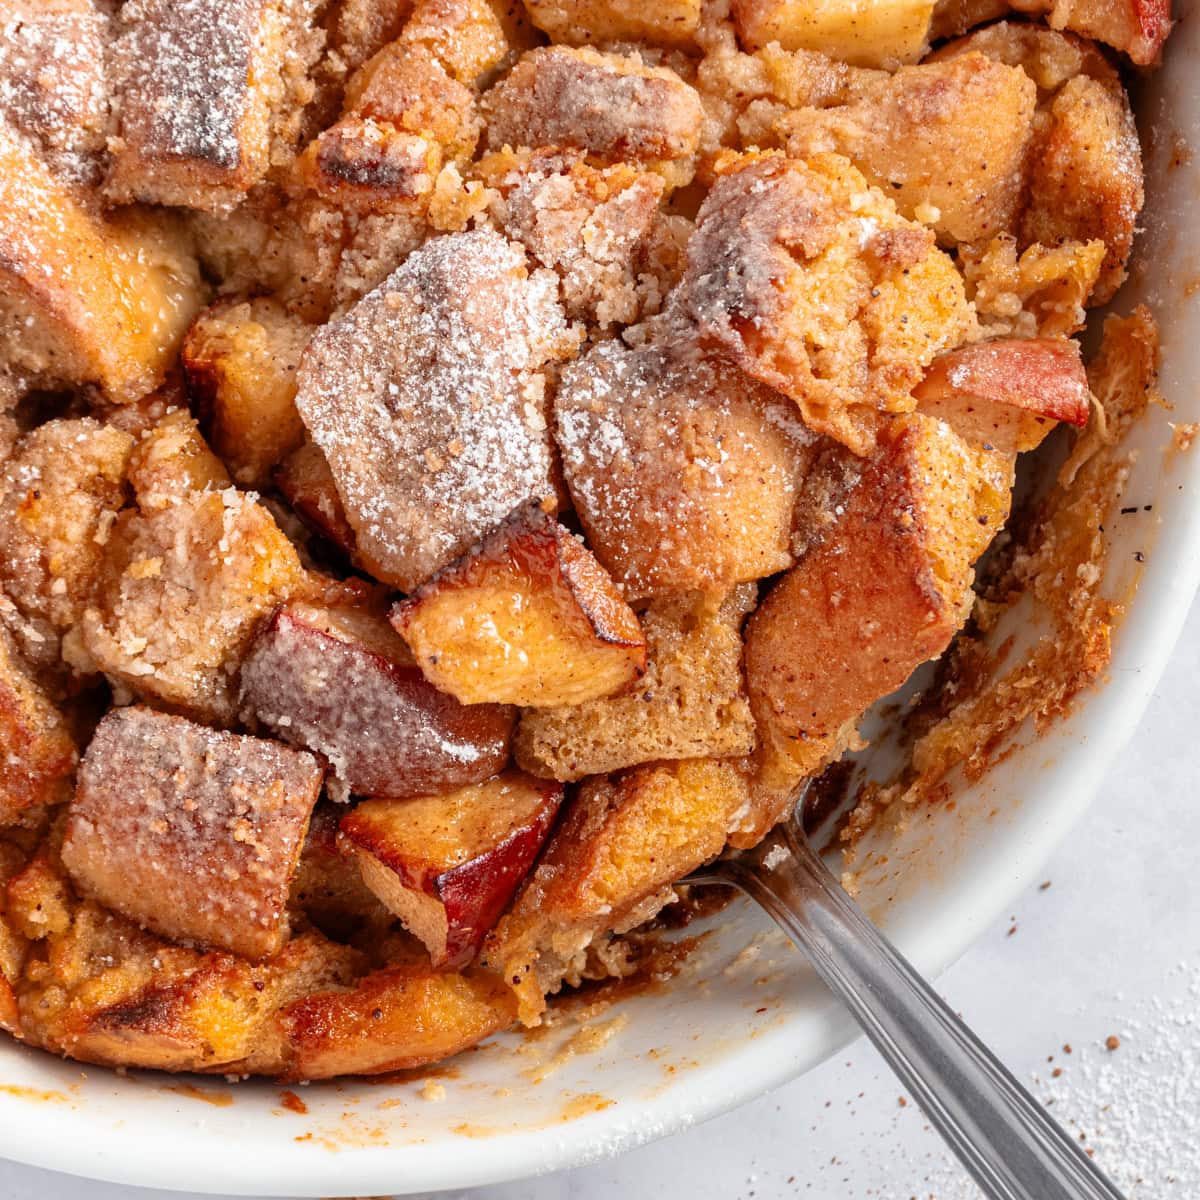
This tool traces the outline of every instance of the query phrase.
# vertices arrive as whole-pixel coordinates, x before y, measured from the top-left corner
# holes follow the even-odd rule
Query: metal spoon
[[[989,1200],[1123,1200],[1074,1138],[1066,1134],[879,931],[841,887],[808,842],[795,812],[754,850],[731,853],[691,876],[687,882],[728,884],[738,887],[763,907],[810,960],[826,984],[843,1001]]]

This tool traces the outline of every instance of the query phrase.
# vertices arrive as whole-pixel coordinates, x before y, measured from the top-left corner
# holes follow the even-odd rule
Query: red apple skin
[[[372,859],[392,875],[380,895],[388,903],[385,892],[393,890],[392,909],[404,915],[394,889],[412,892],[442,905],[445,921],[445,944],[436,944],[428,931],[420,933],[437,967],[460,967],[474,959],[485,937],[508,906],[517,889],[533,865],[551,829],[566,792],[562,783],[534,778],[515,771],[452,796],[424,797],[403,801],[366,801],[341,819],[340,843],[348,850]],[[462,793],[475,793],[476,806],[462,804]]]
[[[446,952],[447,965],[460,967],[474,958],[486,936],[509,905],[517,888],[531,868],[548,834],[563,797],[563,790],[561,786],[552,791],[529,824],[515,829],[503,842],[477,858],[434,877],[431,892],[441,900],[446,910],[448,929]]]
[[[492,777],[507,765],[514,711],[499,705],[464,705],[429,684],[395,637],[395,654],[386,656],[362,642],[332,635],[314,623],[304,605],[286,605],[279,607],[256,637],[242,666],[242,710],[288,743],[305,747],[326,757],[335,775],[358,796],[405,797],[445,792]]]
[[[976,343],[955,350],[936,359],[915,392],[919,401],[938,399],[950,393],[966,394],[983,401],[1019,408],[1055,420],[1081,427],[1087,422],[1090,411],[1089,390],[1078,343],[1066,338],[1040,338],[1036,339],[1007,339]]]

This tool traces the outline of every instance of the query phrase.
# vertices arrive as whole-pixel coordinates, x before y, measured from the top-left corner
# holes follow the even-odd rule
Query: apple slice
[[[427,682],[403,643],[384,619],[365,609],[326,608],[300,603],[280,605],[257,636],[243,664],[241,680],[242,708],[287,742],[318,752],[328,760],[336,777],[358,795],[404,797],[447,791],[492,777],[507,764],[514,713],[498,705],[465,706]]]
[[[920,411],[950,424],[961,437],[1010,454],[1035,448],[1060,420],[1082,428],[1087,422],[1090,411],[1090,394],[1078,343],[1063,337],[982,342],[960,348],[935,360],[914,392]]]
[[[328,462],[321,450],[313,442],[305,442],[280,463],[273,473],[274,483],[297,515],[312,531],[338,547],[348,556],[353,558],[355,549],[355,533],[349,523]]]
[[[464,703],[496,702],[538,707],[583,703],[612,693],[642,675],[646,664],[646,641],[633,610],[623,601],[610,577],[581,542],[546,514],[536,502],[521,506],[461,558],[441,570],[392,610],[391,622],[409,644],[426,678]]]
[[[443,796],[425,796],[404,801],[370,800],[361,804],[342,819],[340,841],[356,858],[364,881],[426,946],[435,966],[461,966],[470,961],[527,873],[549,831],[563,797],[563,785],[511,772]]]

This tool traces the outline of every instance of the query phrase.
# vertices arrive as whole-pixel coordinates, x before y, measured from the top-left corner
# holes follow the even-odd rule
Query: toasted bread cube
[[[349,70],[355,70],[385,46],[399,37],[413,10],[413,0],[344,0],[339,6],[331,30],[331,45]]]
[[[813,50],[856,66],[894,68],[897,64],[918,60],[927,44],[935,0],[734,0],[732,11],[740,42],[753,50],[775,42],[786,50]]]
[[[516,1009],[510,992],[490,974],[442,972],[423,966],[398,966],[376,971],[359,981],[353,989],[317,993],[298,1000],[282,1011],[280,1023],[289,1055],[287,1073],[292,1079],[313,1080],[348,1074],[370,1075],[410,1069],[444,1059],[513,1024]]]
[[[426,947],[435,966],[462,966],[473,958],[535,860],[563,798],[562,786],[512,772],[447,794],[402,800],[373,800],[362,803],[341,820],[341,840],[357,860],[364,882]]]
[[[275,154],[292,140],[299,108],[308,97],[307,74],[320,49],[324,37],[311,27],[316,6],[311,0],[155,0],[134,0],[119,7],[113,51],[113,83],[118,94],[119,137],[113,141],[113,160],[105,190],[116,203],[139,201],[217,211],[229,210],[265,176]]]
[[[295,550],[263,506],[232,490],[195,493],[168,507],[144,512],[127,510],[116,520],[109,537],[96,605],[84,613],[82,626],[86,647],[100,669],[138,694],[213,723],[231,724],[237,711],[234,677],[257,622],[285,598],[305,586],[305,577]]]
[[[748,622],[745,635],[745,679],[761,742],[753,787],[756,803],[739,831],[739,844],[756,842],[782,815],[795,785],[847,746],[859,717],[874,702],[899,687],[919,664],[942,653],[970,611],[973,564],[1007,518],[1012,478],[1012,457],[970,446],[943,422],[918,413],[894,419],[881,433],[874,455],[862,464],[830,461],[831,482],[819,509],[815,543],[768,594]]]
[[[1095,39],[1124,52],[1139,66],[1150,66],[1157,62],[1163,44],[1172,26],[1170,0],[1077,0],[1068,11],[1055,10],[1051,0],[1022,0],[1013,6],[1021,12],[1046,13],[1052,27]]]
[[[746,801],[745,784],[733,765],[701,759],[643,767],[587,781],[569,803],[542,856],[514,904],[485,944],[484,959],[518,994],[522,1022],[535,1025],[545,1007],[544,992],[557,989],[571,964],[602,931],[627,929],[649,918],[671,897],[671,885],[723,849],[727,831]]]
[[[1100,305],[1110,300],[1126,276],[1125,266],[1144,201],[1141,149],[1128,98],[1120,82],[1110,83],[1081,75],[1064,84],[1050,106],[1051,128],[1041,140],[1030,167],[1031,188],[1029,203],[1022,217],[1020,233],[1023,242],[1051,246],[1067,241],[1103,240],[1108,251],[1090,303]]]
[[[68,796],[77,758],[75,742],[63,716],[19,661],[15,650],[5,635],[0,632],[0,826],[15,824],[28,814],[60,802]]]
[[[804,159],[823,149],[846,155],[871,183],[885,191],[905,217],[929,223],[944,243],[980,242],[1015,226],[1026,183],[1026,160],[1033,141],[1037,87],[1024,71],[976,53],[949,60],[909,67],[857,89],[853,102],[842,106],[798,109],[784,117],[777,126],[792,156]]]
[[[105,221],[93,214],[42,164],[29,143],[0,123],[0,363],[38,385],[96,383],[112,401],[132,402],[157,386],[174,357],[182,334],[201,300],[202,286],[194,258],[168,217],[134,211]]]
[[[280,953],[257,966],[224,952],[208,953],[173,945],[89,901],[75,904],[67,924],[49,937],[46,958],[31,961],[19,986],[22,1027],[29,1041],[82,1061],[177,1071],[240,1070],[247,1059],[259,1070],[283,1070],[282,1044],[270,1021],[276,1011],[305,993],[350,984],[361,971],[358,953],[309,931],[287,944]]]
[[[312,808],[320,792],[323,773],[314,756],[262,739],[211,730],[183,719],[136,707],[111,711],[100,724],[81,763],[78,788],[70,808],[62,850],[62,860],[77,887],[114,910],[172,940],[225,949],[255,960],[279,951],[287,937],[286,902]]]
[[[773,154],[728,157],[718,164],[718,178],[702,204],[689,246],[681,302],[705,341],[715,345],[751,375],[796,401],[808,427],[838,440],[860,455],[870,450],[878,413],[910,411],[912,389],[936,354],[955,347],[974,333],[976,323],[952,259],[935,247],[932,232],[899,217],[894,204],[839,155],[819,155],[804,163]]]
[[[1086,424],[1091,410],[1088,382],[1077,341],[1056,339],[1005,339],[965,346],[936,360],[915,392],[920,412],[948,423],[966,441],[1012,455],[1035,448],[1060,420],[1080,428]]]
[[[368,212],[386,212],[393,208],[403,211],[431,193],[442,162],[441,148],[426,136],[404,132],[369,118],[346,117],[314,139],[299,162],[302,177],[323,201]]]
[[[611,579],[584,546],[533,502],[521,507],[465,555],[442,570],[394,608],[391,621],[408,644],[426,678],[467,705],[488,702],[536,707],[576,704],[611,694],[640,676],[645,669],[646,643],[635,614],[621,598]]]
[[[525,20],[522,6],[509,0],[417,0],[411,17],[399,39],[406,47],[431,53],[454,78],[472,88],[478,87],[515,52],[529,47],[535,42]]]
[[[10,0],[0,18],[0,117],[35,142],[57,176],[89,186],[97,181],[106,140],[110,100],[106,68],[106,55],[110,19],[107,10],[93,0],[58,0],[52,5],[40,0]]]
[[[687,45],[700,26],[701,0],[654,0],[652,4],[636,3],[631,0],[524,0],[532,22],[557,43],[575,44],[643,41],[667,45]]]
[[[700,352],[684,333],[672,347],[654,344],[629,350],[619,339],[605,341],[566,369],[555,399],[555,434],[572,499],[591,546],[627,596],[638,598],[688,589],[726,590],[736,583],[764,577],[790,566],[792,514],[816,438],[802,423],[792,403],[720,359]]]
[[[52,420],[29,433],[20,443],[13,457],[0,468],[0,587],[25,618],[60,634],[76,623],[95,595],[108,530],[125,497],[125,476],[134,440],[128,434],[89,418]]]
[[[304,427],[295,408],[296,374],[301,354],[314,330],[309,324],[289,315],[278,303],[264,299],[214,306],[200,315],[189,330],[182,349],[189,393],[208,432],[213,447],[229,467],[235,479],[243,485],[261,487],[270,480],[272,469],[303,442]]]
[[[356,795],[402,797],[447,791],[492,777],[506,765],[513,712],[495,705],[463,705],[426,681],[404,643],[383,618],[361,610],[323,608],[296,602],[280,607],[257,635],[242,665],[241,685],[242,708],[284,740],[323,755],[334,773]]]
[[[128,478],[140,508],[144,511],[166,508],[198,491],[227,489],[231,483],[225,467],[205,441],[194,418],[185,409],[173,408],[144,432],[130,456]]]
[[[297,515],[315,533],[335,545],[349,557],[353,557],[355,545],[354,532],[348,521],[327,460],[319,448],[311,442],[306,442],[285,458],[273,474],[274,483]]]
[[[517,763],[534,775],[572,781],[649,761],[733,757],[750,753],[755,747],[755,729],[742,682],[740,624],[755,602],[755,587],[741,584],[723,599],[714,593],[683,593],[652,602],[638,616],[647,641],[647,669],[634,690],[579,705],[527,711],[521,717],[514,746]]]
[[[667,163],[691,158],[699,147],[703,110],[698,93],[668,68],[645,66],[639,58],[601,53],[590,48],[553,46],[536,49],[524,55],[507,76],[484,96],[482,106],[487,126],[487,144],[490,149],[551,146],[580,149],[601,162]]]
[[[575,344],[556,299],[557,281],[550,271],[528,271],[523,251],[495,233],[481,231],[440,237],[426,244],[341,318],[317,331],[301,359],[296,406],[313,440],[326,455],[355,538],[358,558],[378,579],[410,591],[461,554],[520,503],[532,497],[553,502],[552,456],[544,409],[545,365],[568,354]]]
[[[635,322],[654,296],[655,284],[648,293],[645,258],[654,233],[664,186],[661,176],[623,164],[599,169],[585,163],[580,153],[550,151],[519,154],[494,153],[480,164],[480,174],[499,194],[492,209],[504,231],[522,244],[544,266],[555,269],[560,274],[564,306],[570,317],[593,321],[602,328]]]

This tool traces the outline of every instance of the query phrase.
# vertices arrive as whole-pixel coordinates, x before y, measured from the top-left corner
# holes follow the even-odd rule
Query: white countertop
[[[1050,885],[1021,897],[1002,921],[941,979],[940,988],[1014,1070],[1087,1142],[1133,1200],[1189,1200],[1200,1195],[1200,735],[1200,607],[1194,609],[1177,654],[1132,744],[1073,840],[1058,853],[1044,874]],[[978,1196],[911,1104],[900,1104],[900,1091],[872,1050],[860,1041],[838,1058],[788,1086],[711,1123],[595,1167],[459,1195],[477,1200],[606,1200],[611,1196],[842,1200],[971,1200]],[[0,1162],[0,1199],[17,1200],[168,1200],[169,1194],[89,1182]],[[1121,1041],[1116,1051],[1104,1047],[1111,1034]]]

